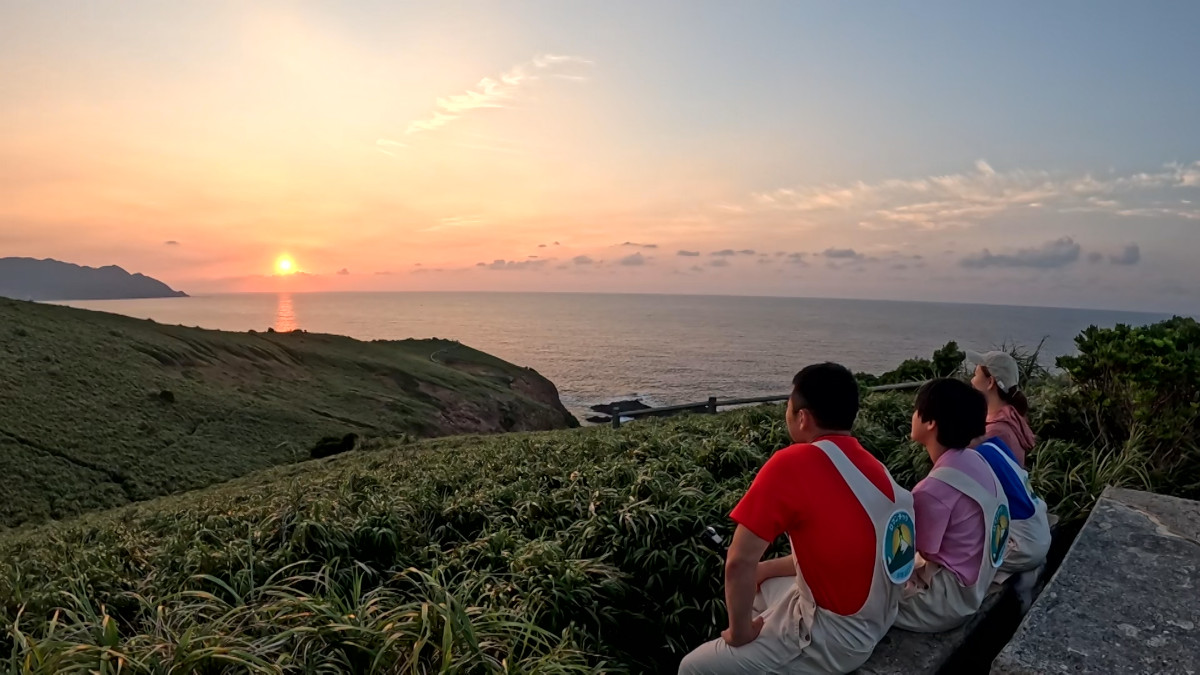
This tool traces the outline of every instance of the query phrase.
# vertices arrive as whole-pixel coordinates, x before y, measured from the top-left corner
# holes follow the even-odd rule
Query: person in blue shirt
[[[1049,551],[1051,540],[1047,503],[1032,490],[1027,470],[1019,464],[1014,454],[1000,438],[992,437],[985,440],[974,448],[987,462],[998,479],[1008,499],[1011,521],[1008,549],[995,581],[1001,583],[1011,576],[1039,568],[1044,562]]]

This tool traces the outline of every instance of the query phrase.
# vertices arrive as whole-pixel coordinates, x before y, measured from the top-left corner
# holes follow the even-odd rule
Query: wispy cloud
[[[626,241],[621,244],[621,246],[626,247],[633,247],[647,249],[657,249],[659,245],[655,244],[644,244],[630,241]]]
[[[999,171],[980,159],[971,171],[920,178],[793,187],[753,194],[745,203],[718,205],[726,213],[747,215],[773,213],[801,214],[812,219],[841,217],[866,229],[914,228],[937,229],[966,226],[1006,212],[1024,209],[1046,209],[1061,212],[1104,212],[1119,216],[1148,218],[1171,217],[1200,220],[1200,209],[1173,199],[1169,206],[1155,199],[1167,191],[1200,187],[1200,162],[1166,164],[1157,171],[1097,177],[1091,174],[1073,175],[1037,170]]]
[[[719,258],[709,261],[708,265],[711,267],[726,267],[730,265],[730,264],[727,258]]]
[[[642,266],[646,264],[647,260],[641,253],[634,253],[624,257],[619,260],[619,264],[626,266]]]
[[[842,249],[836,248],[829,248],[822,252],[822,255],[827,258],[841,260],[860,260],[866,257],[851,248],[846,248]]]
[[[350,274],[348,268],[341,268],[337,273],[337,275],[342,276],[346,276]]]
[[[700,256],[700,252],[698,251],[679,250],[676,255],[682,257],[696,257]]]
[[[404,134],[409,135],[436,130],[475,111],[480,110],[511,107],[519,97],[520,93],[534,83],[545,79],[586,80],[585,69],[593,64],[589,61],[576,56],[544,54],[524,63],[519,64],[496,76],[484,77],[472,88],[460,93],[438,98],[432,113],[427,117],[409,122]]]
[[[591,257],[584,255],[580,255],[573,258],[572,261],[575,265],[592,265],[595,261]]]
[[[536,269],[540,268],[546,265],[550,261],[541,259],[517,261],[510,261],[502,259],[497,259],[490,263],[481,262],[476,264],[476,267],[489,270],[502,271],[510,271]]]
[[[972,268],[995,267],[1049,269],[1065,267],[1079,260],[1081,253],[1081,246],[1070,237],[1064,237],[1033,248],[1023,248],[1010,253],[995,254],[986,249],[977,254],[961,259],[960,264],[964,267]]]
[[[393,150],[406,147],[408,146],[406,144],[387,138],[380,138],[376,140],[375,145],[376,149],[383,153],[391,156],[395,156]]]
[[[166,245],[169,246],[178,246],[179,242],[175,240],[169,240],[163,243]]]
[[[451,216],[440,218],[438,224],[425,228],[419,231],[426,232],[430,232],[462,228],[473,227],[485,224],[486,220],[481,216]]]

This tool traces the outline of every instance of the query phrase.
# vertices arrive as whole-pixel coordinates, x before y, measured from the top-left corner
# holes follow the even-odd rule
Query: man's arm
[[[756,581],[759,586],[766,580],[777,577],[796,576],[795,562],[793,556],[789,554],[787,556],[758,563],[757,568],[757,577]]]
[[[757,589],[757,574],[758,564],[770,543],[758,536],[744,526],[740,525],[736,528],[727,556],[725,570],[725,591],[730,627],[721,635],[729,645],[735,647],[750,643],[756,639],[762,626],[762,620],[753,618],[753,604]]]

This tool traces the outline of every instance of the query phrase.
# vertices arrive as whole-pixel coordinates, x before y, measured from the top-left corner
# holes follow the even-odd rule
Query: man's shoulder
[[[767,470],[791,470],[811,463],[816,455],[823,454],[815,445],[806,443],[795,443],[775,451],[770,457],[762,469]]]
[[[831,465],[823,450],[813,443],[795,443],[779,450],[772,454],[763,469],[767,471],[801,472],[807,474],[815,470],[819,470],[825,465]]]
[[[926,478],[918,482],[911,492],[914,499],[914,506],[921,510],[938,509],[947,514],[954,513],[965,506],[978,508],[974,501],[969,498],[957,489],[933,476],[927,476]]]
[[[850,454],[861,452],[866,452],[856,438],[849,436],[829,436],[810,443],[794,443],[776,452],[773,457],[781,457],[788,461],[812,461],[822,458],[827,458],[826,453],[816,444],[824,442],[831,442],[845,453]]]
[[[776,452],[768,463],[774,463],[777,467],[793,470],[802,468],[807,471],[836,471],[836,468],[826,453],[817,443],[830,442],[837,446],[852,462],[863,470],[870,471],[877,465],[882,466],[853,436],[838,436],[819,439],[812,443],[795,443]]]
[[[946,505],[957,504],[964,495],[952,485],[938,478],[937,469],[947,468],[959,471],[990,492],[996,494],[992,468],[982,454],[976,450],[968,448],[947,453],[938,461],[930,475],[918,483],[913,492],[914,496],[920,491],[934,497]]]

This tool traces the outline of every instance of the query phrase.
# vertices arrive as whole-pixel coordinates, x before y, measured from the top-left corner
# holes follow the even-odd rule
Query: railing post
[[[714,396],[710,396],[707,403],[707,410],[708,414],[717,414],[717,398]]]
[[[619,429],[621,425],[620,416],[620,406],[614,403],[611,407],[611,420],[612,428]]]

